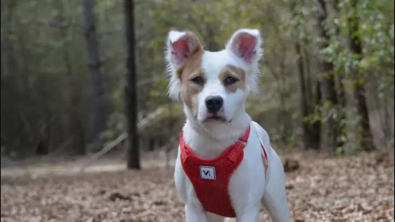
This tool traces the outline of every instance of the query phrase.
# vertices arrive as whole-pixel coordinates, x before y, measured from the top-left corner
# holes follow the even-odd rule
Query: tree
[[[302,120],[302,128],[303,132],[302,137],[302,146],[306,149],[318,149],[320,140],[320,129],[318,121],[313,122],[311,123],[307,121],[308,116],[314,112],[309,105],[308,101],[310,98],[310,103],[313,103],[311,94],[311,83],[309,74],[305,70],[310,68],[308,67],[305,68],[304,60],[309,56],[302,52],[301,42],[306,42],[306,38],[302,39],[298,36],[305,36],[300,34],[305,30],[302,30],[302,26],[300,21],[302,15],[299,14],[296,8],[297,1],[293,1],[290,6],[290,10],[293,11],[293,17],[296,24],[295,25],[296,32],[295,33],[295,50],[297,59],[296,63],[297,63],[299,86],[299,97],[300,101],[299,103]],[[319,105],[319,100],[317,100],[314,105]]]
[[[321,69],[320,82],[321,90],[321,94],[323,102],[323,115],[324,119],[323,134],[322,144],[327,150],[333,155],[337,147],[336,141],[337,135],[336,125],[335,121],[330,114],[331,109],[332,109],[338,104],[333,73],[333,63],[325,59],[321,59],[320,63]],[[316,0],[317,8],[317,24],[320,40],[320,49],[322,50],[329,46],[329,35],[325,27],[325,22],[327,18],[327,9],[325,0]]]
[[[335,76],[335,80],[337,87],[336,92],[337,90],[337,96],[339,104],[343,107],[345,107],[346,103],[345,92],[343,81],[344,79],[342,74],[338,74],[336,75]],[[340,17],[340,11],[339,4],[339,0],[334,0],[333,3],[333,7],[335,12],[335,16],[338,17]],[[336,40],[340,39],[340,25],[338,24],[334,24],[335,26],[335,30],[334,37]]]
[[[357,110],[358,114],[360,118],[360,136],[358,134],[359,144],[363,150],[367,151],[371,151],[375,149],[370,129],[369,117],[365,94],[364,82],[359,73],[357,67],[353,66],[350,71],[351,76],[353,84],[353,103]],[[359,32],[359,20],[358,15],[355,10],[357,6],[357,0],[352,0],[349,2],[349,6],[348,29],[349,30],[347,40],[348,38],[348,50],[352,53],[354,58],[359,62],[362,57],[362,43],[361,36]]]
[[[140,169],[139,148],[137,121],[138,108],[137,105],[137,87],[136,80],[137,72],[136,74],[135,53],[135,44],[134,21],[134,5],[133,0],[124,0],[126,34],[127,56],[126,63],[127,67],[126,80],[125,94],[126,98],[126,113],[128,130],[127,134],[128,142],[127,169]]]
[[[149,141],[153,139],[155,145],[162,138],[176,137],[173,130],[162,131],[163,127],[181,129],[183,121],[182,104],[171,103],[166,94],[167,82],[163,52],[164,38],[170,29],[189,30],[196,32],[203,41],[207,50],[220,50],[233,32],[241,27],[261,29],[263,40],[264,56],[262,61],[259,96],[250,96],[245,107],[252,118],[264,126],[278,147],[291,149],[305,141],[308,149],[320,144],[325,148],[328,138],[338,144],[330,148],[331,153],[337,146],[336,154],[351,154],[357,150],[355,125],[361,126],[359,116],[370,117],[371,137],[382,146],[393,146],[393,137],[394,39],[393,0],[372,1],[368,0],[357,0],[358,7],[349,7],[350,1],[340,0],[288,1],[252,0],[240,7],[238,1],[184,1],[178,0],[156,1],[134,1],[132,18],[125,20],[125,1],[104,0],[76,1],[23,1],[3,0],[1,4],[1,44],[1,96],[2,100],[1,121],[2,154],[19,157],[41,154],[84,154],[87,143],[91,143],[93,134],[104,143],[111,141],[131,129],[131,144],[138,140],[140,145],[129,145],[142,151],[147,150]],[[159,109],[165,110],[159,117],[138,132],[133,132],[136,121],[131,118],[138,112],[138,120]],[[352,44],[348,44],[348,13],[359,15],[358,28],[349,36],[358,36]],[[369,115],[349,115],[351,110],[366,102]],[[131,28],[132,38],[130,49],[125,47],[125,28]],[[359,105],[353,105],[352,81],[357,84],[355,96],[365,94],[363,99],[354,96]],[[103,132],[95,125],[101,113],[106,117],[101,123],[107,129]],[[131,55],[132,63],[124,65],[127,51]],[[165,140],[171,148],[176,148],[176,140]],[[130,77],[127,87],[118,87]],[[100,100],[106,102],[101,112],[99,104]],[[324,132],[337,127],[338,132]],[[125,21],[132,21],[132,25],[124,25]],[[133,100],[134,95],[138,97],[138,104]],[[128,153],[135,158],[135,150]],[[319,28],[316,23],[320,13]],[[332,100],[336,94],[337,105]],[[365,133],[368,122],[365,117]],[[363,58],[358,52],[363,50]],[[321,91],[329,92],[324,96]]]
[[[94,148],[96,149],[101,146],[101,140],[100,136],[101,132],[105,130],[106,126],[106,120],[104,110],[104,104],[102,80],[101,71],[101,63],[99,53],[98,41],[96,35],[95,17],[94,12],[94,8],[95,0],[83,0],[83,4],[84,26],[86,42],[87,49],[88,55],[88,63],[91,73],[93,92],[93,126],[92,132],[93,136],[92,140]]]

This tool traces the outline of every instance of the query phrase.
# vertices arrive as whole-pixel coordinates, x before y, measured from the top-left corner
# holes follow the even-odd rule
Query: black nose
[[[223,105],[223,99],[219,96],[209,96],[211,97],[207,97],[205,101],[206,105],[207,108],[209,112],[214,113],[218,112],[222,107]]]

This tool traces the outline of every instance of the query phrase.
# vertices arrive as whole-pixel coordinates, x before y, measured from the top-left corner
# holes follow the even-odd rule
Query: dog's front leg
[[[186,204],[185,206],[185,210],[186,222],[208,222],[206,213],[202,207],[194,205],[195,206],[189,206],[192,204]]]
[[[235,213],[237,214],[236,218],[236,222],[258,222],[259,216],[259,212],[260,206],[256,207],[253,207],[245,209],[245,211],[239,213]]]

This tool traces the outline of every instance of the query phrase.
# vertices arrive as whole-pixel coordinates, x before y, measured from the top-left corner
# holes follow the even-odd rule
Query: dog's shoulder
[[[256,122],[254,121],[252,121],[251,126],[252,128],[258,136],[258,137],[260,141],[266,149],[266,150],[268,153],[270,155],[272,147],[271,149],[271,146],[270,139],[269,135],[265,129]]]
[[[256,122],[254,121],[253,120],[251,124],[253,128],[253,131],[254,129],[256,133],[257,133],[259,137],[262,141],[263,142],[267,141],[270,142],[270,138],[269,135],[265,129]]]

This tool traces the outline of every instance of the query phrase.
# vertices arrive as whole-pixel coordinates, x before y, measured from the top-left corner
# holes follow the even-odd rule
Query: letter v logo
[[[216,180],[216,175],[215,168],[210,166],[200,166],[200,174],[202,179]]]

